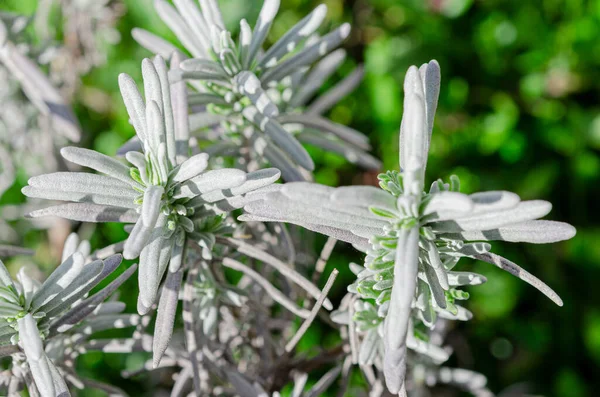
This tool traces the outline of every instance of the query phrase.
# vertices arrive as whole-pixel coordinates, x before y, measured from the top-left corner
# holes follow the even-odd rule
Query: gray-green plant
[[[200,131],[201,138],[210,142],[207,153],[231,155],[251,171],[267,161],[281,170],[284,181],[310,180],[308,172],[314,170],[314,163],[301,143],[307,143],[344,156],[351,162],[370,169],[379,169],[379,161],[367,153],[370,147],[367,137],[357,131],[322,117],[324,113],[354,89],[363,76],[361,67],[322,96],[311,102],[320,87],[338,69],[345,57],[345,51],[336,49],[350,34],[350,24],[345,24],[321,37],[316,32],[326,16],[327,7],[322,4],[290,29],[270,49],[262,49],[280,5],[279,0],[265,0],[253,30],[244,19],[240,22],[238,39],[226,28],[216,0],[199,1],[200,7],[191,0],[174,0],[174,7],[165,0],[155,0],[154,5],[159,16],[169,27],[192,58],[183,61],[179,72],[171,77],[186,79],[195,90],[188,96],[193,113],[190,117],[191,131]],[[182,50],[146,30],[134,29],[132,34],[139,43],[154,53],[166,56]]]
[[[379,174],[379,186],[330,187],[307,182],[315,165],[302,143],[318,146],[369,169],[379,169],[380,162],[367,153],[370,144],[364,135],[321,116],[360,83],[361,67],[320,97],[320,88],[345,60],[344,50],[336,49],[351,32],[347,23],[322,37],[316,33],[327,11],[321,4],[267,49],[262,49],[279,7],[279,0],[265,0],[254,29],[242,19],[237,40],[225,24],[216,0],[154,1],[156,11],[177,37],[185,51],[149,32],[135,29],[134,38],[157,56],[142,61],[143,96],[132,77],[121,73],[118,85],[135,135],[114,157],[84,148],[64,147],[60,152],[72,171],[36,175],[22,191],[27,197],[63,202],[31,212],[30,218],[57,217],[80,223],[120,223],[130,235],[123,241],[92,252],[90,243],[72,234],[65,241],[61,264],[42,284],[20,268],[15,281],[0,261],[0,356],[12,357],[9,369],[0,373],[0,388],[15,396],[26,386],[29,395],[68,396],[71,390],[94,387],[114,396],[126,395],[121,389],[78,375],[77,357],[93,350],[108,353],[141,353],[151,357],[138,369],[123,373],[129,377],[156,370],[174,374],[170,395],[281,396],[309,397],[321,395],[336,382],[339,395],[353,390],[353,364],[358,364],[370,396],[426,394],[428,388],[441,384],[453,385],[479,397],[492,395],[482,374],[446,365],[452,351],[443,344],[450,320],[468,320],[473,315],[460,303],[470,296],[463,288],[484,283],[485,276],[455,269],[461,257],[486,261],[528,282],[561,306],[563,302],[550,287],[514,263],[491,252],[490,241],[549,243],[571,238],[576,230],[566,223],[543,220],[552,206],[543,200],[523,201],[514,193],[501,191],[462,194],[458,177],[435,181],[425,190],[425,170],[440,86],[440,69],[436,61],[408,69],[404,86],[404,111],[400,133],[400,170]],[[70,131],[78,125],[60,93],[49,82],[40,68],[14,45],[20,20],[3,14],[0,26],[0,58],[10,83],[23,91],[36,110]],[[320,309],[334,309],[327,296],[339,272],[334,268],[321,290],[316,285],[337,239],[352,244],[366,256],[363,265],[349,264],[356,277],[336,311],[324,316]],[[335,345],[303,353],[296,347],[307,330],[318,317],[341,334]],[[311,255],[299,241],[307,234],[295,226],[330,236],[309,280],[299,263]],[[127,314],[115,291],[138,270],[137,314]],[[139,260],[102,289],[99,283],[120,266],[121,259]],[[128,337],[102,338],[96,333],[124,328],[134,330]],[[76,10],[103,9],[108,2],[67,4]],[[0,245],[0,256],[30,254],[27,250]],[[280,173],[285,181],[305,181],[277,184]],[[86,167],[98,173],[82,172],[76,167]],[[285,223],[295,225],[292,235]],[[45,28],[40,16],[37,28]],[[261,167],[268,163],[280,169]]]
[[[104,302],[125,281],[134,273],[136,267],[132,266],[101,290],[88,297],[89,292],[119,267],[122,260],[122,255],[112,255],[102,259],[91,260],[89,241],[81,241],[73,233],[65,242],[62,262],[50,276],[42,283],[29,276],[23,266],[19,271],[15,281],[11,278],[4,264],[0,261],[0,355],[12,357],[11,373],[2,375],[8,377],[9,395],[16,393],[25,383],[31,395],[40,395],[44,397],[69,395],[66,380],[70,380],[63,359],[77,343],[87,341],[92,333],[105,329],[119,328],[133,321],[131,316],[118,314],[125,308],[118,304],[119,310],[105,310],[108,305]],[[106,317],[106,312],[118,316]],[[71,371],[74,363],[70,362]]]
[[[380,189],[370,186],[352,186],[336,188],[303,182],[283,184],[280,189],[246,205],[242,220],[290,222],[352,244],[366,254],[364,267],[353,266],[358,279],[348,290],[366,301],[359,304],[354,315],[344,321],[364,334],[361,349],[360,363],[373,363],[373,355],[383,351],[383,360],[375,365],[384,374],[387,387],[393,394],[406,394],[405,377],[407,365],[407,348],[426,355],[435,362],[442,363],[448,359],[448,353],[436,345],[429,345],[417,327],[434,330],[437,318],[468,321],[472,314],[456,302],[469,298],[468,294],[457,287],[480,284],[486,280],[481,275],[453,271],[460,258],[467,257],[488,262],[520,278],[538,289],[561,307],[563,302],[551,288],[516,264],[490,251],[491,246],[487,241],[499,240],[511,242],[549,243],[573,238],[576,230],[569,224],[538,219],[550,213],[551,204],[542,200],[522,201],[516,194],[504,191],[481,192],[468,195],[461,193],[458,177],[452,176],[449,184],[437,179],[425,192],[425,169],[440,85],[440,68],[435,60],[421,66],[408,68],[404,84],[404,109],[400,135],[400,172],[390,171],[379,176]],[[370,302],[375,301],[377,309]]]

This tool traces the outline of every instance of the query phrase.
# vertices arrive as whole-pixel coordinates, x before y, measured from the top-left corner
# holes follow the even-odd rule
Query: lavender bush
[[[462,194],[458,177],[435,181],[426,189],[425,171],[440,88],[441,71],[436,61],[408,69],[404,85],[404,106],[400,131],[399,169],[379,174],[379,186],[332,187],[311,183],[315,166],[303,142],[331,151],[364,168],[378,170],[382,164],[367,152],[371,148],[365,135],[322,116],[361,81],[362,67],[321,95],[319,89],[343,61],[346,53],[338,48],[351,31],[347,23],[323,36],[316,33],[327,11],[321,4],[268,48],[262,49],[279,7],[279,0],[265,0],[254,28],[242,19],[237,38],[226,28],[216,0],[154,1],[155,10],[181,43],[176,45],[142,29],[131,32],[140,44],[155,54],[141,62],[141,82],[124,73],[117,78],[133,136],[114,156],[51,139],[50,152],[58,145],[62,167],[44,166],[21,191],[26,197],[43,201],[43,207],[29,212],[27,219],[67,219],[72,224],[118,223],[130,234],[124,241],[92,251],[90,242],[71,233],[65,240],[61,263],[44,281],[22,267],[14,278],[0,261],[0,357],[11,357],[7,369],[0,373],[0,386],[10,395],[68,396],[93,387],[113,396],[126,395],[120,388],[78,375],[77,358],[91,351],[120,354],[143,351],[149,359],[139,370],[124,372],[125,378],[152,371],[169,371],[171,396],[320,396],[328,390],[340,395],[381,396],[424,396],[432,386],[449,384],[477,396],[491,396],[484,374],[445,365],[453,352],[443,344],[450,320],[467,321],[473,316],[465,306],[469,287],[485,283],[485,276],[460,270],[460,258],[472,258],[493,264],[535,287],[561,307],[564,303],[549,286],[510,260],[491,252],[491,241],[551,243],[572,238],[576,230],[567,223],[539,219],[550,213],[551,204],[542,200],[524,201],[507,190]],[[19,139],[35,130],[45,137],[57,130],[74,142],[83,134],[65,99],[40,68],[15,45],[21,32],[18,16],[6,15],[0,21],[0,71],[7,83],[6,102],[23,114],[33,112],[44,116],[52,130],[37,131],[37,125],[6,126]],[[361,254],[348,266],[356,278],[339,304],[327,298],[339,272],[336,268],[322,281],[320,277],[337,240],[352,244]],[[302,337],[317,318],[340,333],[335,346],[307,354],[296,348]],[[65,2],[64,15],[94,21],[91,25],[109,29],[117,11],[106,2],[75,5]],[[298,239],[312,231],[329,236],[313,270],[299,265],[305,247]],[[137,271],[137,313],[130,313],[118,297],[119,287]],[[15,164],[2,152],[2,188],[12,185]],[[0,247],[3,257],[31,254],[27,250],[8,245]],[[101,61],[93,45],[82,70]],[[105,338],[101,332],[125,329],[127,337]],[[95,32],[75,24],[74,30],[95,38]],[[351,374],[359,373],[365,381],[354,382]],[[111,13],[91,15],[104,7]],[[126,267],[121,259],[139,262]]]

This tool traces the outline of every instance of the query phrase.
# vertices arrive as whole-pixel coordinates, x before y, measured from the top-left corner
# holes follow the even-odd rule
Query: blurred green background
[[[576,225],[578,235],[570,241],[544,246],[494,243],[494,249],[544,280],[563,297],[565,307],[559,308],[530,286],[486,263],[461,262],[461,270],[472,269],[488,277],[488,284],[470,289],[471,297],[467,304],[475,319],[452,330],[447,341],[456,350],[451,364],[476,370],[488,376],[490,388],[497,393],[512,385],[525,383],[533,395],[576,397],[597,395],[600,388],[600,269],[600,214],[599,208],[600,186],[600,0],[479,0],[326,0],[329,10],[328,27],[351,21],[354,33],[345,45],[350,57],[335,79],[340,79],[359,63],[366,65],[366,78],[356,92],[329,112],[332,119],[367,133],[373,142],[374,154],[382,159],[386,169],[398,169],[398,133],[402,112],[402,81],[408,66],[437,58],[442,68],[441,96],[432,141],[428,172],[429,181],[458,174],[465,192],[502,189],[516,192],[524,199],[546,199],[555,205],[549,217]],[[117,26],[122,36],[120,44],[108,48],[108,64],[87,74],[73,104],[86,134],[82,145],[112,155],[132,134],[117,86],[117,75],[124,71],[139,80],[141,59],[150,55],[133,41],[129,32],[139,26],[175,41],[174,37],[155,14],[151,0],[123,0],[127,11]],[[88,373],[126,388],[133,396],[149,392],[158,379],[119,380],[119,370],[138,366],[144,358],[133,354],[128,357],[90,355],[81,360]],[[364,173],[337,156],[312,150],[317,164],[316,181],[327,184],[375,183],[376,174]],[[284,0],[268,40],[272,42],[321,1]],[[220,0],[229,27],[235,31],[235,23],[244,16],[253,24],[260,8],[261,1]],[[338,300],[353,277],[346,269],[349,260],[362,260],[352,248],[339,245],[327,267],[343,270],[333,291]],[[122,228],[109,225],[101,227],[93,242],[98,245],[124,238]],[[31,14],[37,5],[35,0],[2,0],[0,8]],[[306,348],[327,336],[328,328],[315,325],[300,344]],[[19,188],[27,182],[23,177],[2,201],[20,201]],[[28,235],[29,245],[38,245],[42,252],[48,252],[40,238]],[[37,254],[39,262],[55,265],[47,255]],[[325,240],[318,238],[316,248]]]

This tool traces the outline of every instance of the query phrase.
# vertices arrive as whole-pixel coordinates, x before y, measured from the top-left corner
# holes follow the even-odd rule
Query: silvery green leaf
[[[228,212],[244,207],[248,203],[257,199],[255,195],[248,196],[246,193],[257,191],[266,191],[263,189],[279,179],[280,175],[279,170],[272,168],[268,168],[252,172],[247,174],[246,182],[235,188],[218,191],[213,191],[199,196],[202,202],[214,203],[217,208],[223,211]],[[195,201],[193,200],[188,203],[190,205]]]
[[[266,252],[242,241],[231,238],[227,238],[224,242],[236,248],[238,252],[260,261],[272,267],[284,276],[302,288],[317,300],[322,293],[316,286],[288,265]],[[331,310],[334,307],[329,299],[325,299],[323,305],[327,310]]]
[[[199,0],[202,12],[206,21],[209,26],[214,25],[220,29],[224,29],[225,27],[222,15],[219,8],[218,4],[216,0]]]
[[[183,162],[189,155],[189,137],[190,123],[188,115],[187,88],[185,82],[181,81],[179,82],[175,82],[170,85],[171,93],[171,99],[173,111],[175,140],[176,148],[176,162],[179,164]],[[172,70],[177,70],[180,66],[183,56],[176,52],[172,57],[170,66]]]
[[[576,232],[575,228],[569,224],[561,222],[541,220],[534,220],[513,224],[495,229],[480,231],[466,231],[447,235],[448,237],[453,238],[457,237],[464,240],[484,240],[488,241],[493,240],[499,240],[511,242],[524,242],[540,244],[547,243],[552,243],[569,239],[575,236]]]
[[[111,195],[90,194],[83,192],[70,192],[54,190],[29,186],[25,186],[22,190],[22,192],[25,196],[35,198],[41,198],[49,200],[71,201],[76,202],[94,203],[105,206],[109,206],[129,208],[135,208],[134,199],[121,196]],[[35,211],[37,217],[53,214],[45,214],[43,210]]]
[[[291,124],[300,124],[306,127],[316,129],[324,132],[328,132],[333,134],[345,142],[355,145],[360,148],[366,150],[370,150],[370,145],[367,137],[363,134],[351,128],[333,122],[327,119],[317,115],[293,114],[286,114],[277,119],[282,125]]]
[[[434,231],[440,232],[482,231],[494,229],[539,218],[547,215],[553,206],[548,202],[540,200],[533,200],[521,202],[513,208],[463,217],[449,221],[435,222],[431,224]]]
[[[338,68],[343,62],[346,56],[344,49],[339,49],[327,55],[315,65],[305,79],[305,83],[299,87],[290,100],[289,105],[294,108],[302,106],[323,86],[325,82]]]
[[[134,28],[131,32],[132,36],[136,42],[149,51],[153,53],[161,56],[167,60],[173,53],[182,53],[179,49],[167,41],[156,35],[147,31],[147,30],[139,28]]]
[[[458,272],[448,271],[448,277],[449,285],[455,287],[453,286],[475,285],[479,285],[484,283],[488,280],[483,276],[475,273],[467,272]]]
[[[58,370],[49,358],[46,358],[50,371],[54,387],[54,396],[59,397],[70,397],[71,395],[68,388],[67,384]]]
[[[45,354],[43,345],[37,325],[31,314],[27,313],[24,317],[18,319],[19,337],[24,352],[31,370],[33,378],[40,393],[44,397],[55,397],[54,385],[47,359]]]
[[[283,128],[276,120],[265,117],[253,107],[246,107],[242,112],[245,118],[254,124],[263,132],[294,161],[304,168],[310,171],[314,170],[314,162],[304,147],[294,138],[292,134]]]
[[[76,252],[65,261],[51,274],[37,291],[32,300],[31,309],[32,312],[36,310],[53,299],[60,293],[70,285],[81,272],[83,270],[85,259],[80,253]]]
[[[485,192],[480,192],[469,195],[475,205],[472,212],[473,214],[510,209],[513,208],[519,204],[520,200],[519,196],[514,193],[506,191],[489,191]]]
[[[174,322],[176,313],[180,289],[183,277],[183,269],[181,266],[177,271],[173,272],[169,271],[165,282],[163,286],[159,302],[153,342],[153,366],[156,368],[168,346],[172,335]]]
[[[321,24],[327,14],[327,9],[326,5],[322,4],[318,6],[309,14],[291,28],[262,56],[258,66],[262,68],[273,66],[282,58],[296,48],[299,43],[307,38],[315,32]]]
[[[305,114],[321,115],[329,110],[341,100],[353,91],[355,90],[362,80],[364,73],[364,67],[359,66],[340,82],[326,92],[311,103],[307,109]]]
[[[97,306],[110,296],[117,289],[137,270],[137,266],[135,263],[121,274],[103,289],[74,307],[52,324],[50,331],[51,335],[57,332],[64,332],[73,327],[95,310]]]
[[[35,293],[39,288],[41,284],[36,280],[30,277],[26,272],[26,268],[22,266],[19,270],[17,274],[17,279],[21,287],[21,294],[24,298],[24,302],[22,304],[22,308],[29,311],[33,297]],[[7,301],[21,304],[19,297],[13,294],[9,293],[5,294],[3,292],[3,298]]]
[[[341,372],[342,367],[338,365],[330,370],[324,375],[311,387],[306,394],[306,397],[318,397],[324,394],[325,390],[329,388],[337,378]]]
[[[155,301],[160,282],[168,264],[169,256],[172,246],[172,241],[165,236],[164,228],[168,218],[162,213],[161,213],[147,243],[141,252],[139,260],[140,266],[138,274],[138,280],[140,292],[138,298],[138,312],[143,315],[149,310]]]
[[[474,207],[474,205],[469,196],[460,193],[452,192],[440,192],[432,195],[430,199],[427,202],[423,211],[423,215],[428,215],[427,220],[442,220],[451,219],[469,214]]]
[[[125,259],[133,259],[137,258],[145,247],[151,235],[154,228],[154,225],[149,226],[145,225],[143,219],[142,221],[141,216],[131,231],[129,236],[125,242],[124,246],[123,253]]]
[[[377,352],[378,344],[380,341],[380,337],[378,333],[377,328],[371,328],[366,334],[361,343],[359,353],[359,359],[358,361],[360,365],[371,365],[374,359]]]
[[[393,196],[382,190],[372,186],[345,186],[336,188],[332,193],[330,197],[334,204],[338,204],[355,206],[359,206],[364,208],[375,207],[379,207],[387,210],[393,212],[397,211],[396,201]]]
[[[448,290],[449,288],[448,280],[446,270],[444,267],[440,258],[440,254],[437,247],[433,242],[423,239],[423,243],[426,249],[427,253],[427,263],[433,270],[436,279],[440,287],[444,290]],[[434,275],[428,273],[427,278],[430,278]],[[445,297],[444,300],[444,305],[439,307],[445,307]],[[425,272],[428,272],[427,268]]]
[[[174,109],[171,103],[171,88],[168,79],[168,72],[165,60],[160,56],[158,55],[153,58],[152,62],[155,68],[159,78],[162,103],[161,111],[163,120],[164,120],[167,157],[172,167],[176,166],[176,142],[174,118]],[[187,116],[187,108],[185,113]]]
[[[423,85],[418,70],[415,66],[411,66],[408,70],[404,82],[404,89],[405,95],[403,109],[403,114],[400,131],[400,161],[401,169],[405,170],[409,168],[409,160],[414,157],[420,164],[426,164],[427,158],[427,150],[428,138],[425,103],[423,89]]]
[[[302,318],[308,318],[310,315],[310,311],[299,307],[296,303],[291,300],[284,294],[276,288],[266,279],[257,272],[238,261],[227,257],[223,259],[223,265],[229,268],[242,272],[263,288],[265,292],[269,294],[273,299],[291,312]]]
[[[0,247],[0,257],[8,257],[20,255],[34,255],[35,253],[33,250],[21,247],[14,246],[1,244]]]
[[[271,118],[276,117],[279,113],[277,106],[271,100],[261,86],[261,82],[253,73],[246,71],[242,71],[234,77],[234,81],[240,93],[241,94],[247,96],[259,112],[266,117]]]
[[[307,46],[303,49],[272,68],[268,69],[261,77],[261,81],[265,84],[274,81],[278,81],[287,76],[299,68],[311,64],[325,55],[340,45],[350,34],[350,24],[344,24],[335,30],[329,33],[310,45]]]
[[[112,222],[135,223],[139,216],[134,209],[120,208],[112,206],[102,205],[90,203],[69,203],[61,205],[49,207],[31,212],[28,216],[34,218],[48,216],[55,216],[71,220],[85,222]]]
[[[247,55],[243,66],[246,70],[251,67],[265,40],[275,17],[279,8],[280,0],[264,0],[259,16],[252,34],[252,36]]]
[[[96,260],[85,265],[81,271],[74,280],[65,287],[56,295],[50,300],[38,307],[37,310],[48,314],[50,311],[60,305],[65,307],[65,310],[68,306],[68,305],[83,297],[93,287],[86,288],[101,272],[104,265],[102,261]]]
[[[122,313],[126,308],[126,303],[117,301],[116,302],[108,301],[109,302],[104,302],[100,304],[96,308],[93,313],[99,316],[103,315],[116,314]]]
[[[135,208],[134,201],[138,194],[132,187],[116,179],[105,176],[86,173],[68,172],[58,172],[30,178],[29,185],[23,188],[22,192],[29,197],[42,198],[52,200],[94,202],[92,203],[117,206],[127,208]]]
[[[201,174],[194,178],[188,180],[176,188],[173,195],[174,198],[193,197],[216,190],[229,189],[243,184],[246,180],[246,173],[237,169],[227,168],[208,171]]]
[[[64,243],[63,248],[61,263],[65,261],[66,260],[77,251],[77,248],[79,244],[79,236],[75,233],[71,233],[67,238]]]
[[[409,335],[407,341],[407,347],[412,350],[417,352],[430,358],[438,365],[448,360],[450,355],[449,352],[442,348],[433,344],[425,342],[425,341],[418,339],[411,335]]]
[[[96,286],[116,269],[122,263],[122,255],[116,254],[102,260],[102,265],[99,274],[95,272],[94,267],[90,266],[91,264],[86,265],[77,280],[77,282],[72,288],[71,286],[65,291],[64,296],[57,306],[53,304],[53,308],[42,308],[46,313],[46,317],[49,319],[53,318],[59,315],[65,310],[69,308],[73,303],[82,298],[93,288]]]
[[[475,258],[492,264],[510,273],[536,288],[559,306],[563,306],[563,302],[556,292],[555,292],[548,286],[536,277],[509,260],[498,255],[489,252],[472,256]]]
[[[214,94],[204,93],[190,93],[188,99],[189,106],[206,105],[210,104],[219,105],[224,105],[228,103],[222,96]]]
[[[139,139],[143,142],[146,138],[146,106],[134,80],[128,75],[124,73],[121,73],[118,78],[119,86],[121,94],[129,116],[135,131]]]
[[[186,22],[188,27],[193,33],[194,37],[198,42],[199,48],[200,46],[207,55],[207,50],[211,49],[210,40],[210,36],[207,22],[195,3],[191,0],[174,0],[174,3],[178,10],[180,15]]]
[[[384,335],[385,341],[384,373],[387,386],[392,393],[398,393],[404,382],[406,363],[406,341],[412,302],[415,294],[417,278],[419,250],[418,242],[419,238],[418,228],[399,229],[398,245],[394,268],[394,285],[390,302],[390,307],[386,318]]]
[[[200,41],[196,40],[194,33],[189,27],[176,9],[164,0],[154,0],[154,7],[162,20],[170,29],[187,50],[191,53],[193,57],[197,57],[202,58],[207,56],[205,49],[202,46]]]
[[[74,147],[66,147],[61,149],[61,153],[62,157],[69,161],[82,166],[88,167],[95,170],[120,180],[133,186],[138,186],[140,185],[131,178],[129,167],[112,158],[92,150]]]
[[[425,102],[427,129],[428,132],[426,146],[426,154],[429,150],[429,144],[430,144],[434,121],[435,114],[437,107],[440,89],[440,84],[441,74],[439,65],[437,61],[433,60],[428,63],[423,65],[419,68],[419,72],[423,86],[423,90]]]
[[[441,318],[449,320],[453,320],[466,321],[471,320],[473,316],[471,312],[464,308],[464,307],[456,305],[457,313],[453,314],[446,310],[442,310],[437,312],[438,316]]]
[[[260,206],[266,206],[274,218],[280,214],[290,222],[306,222],[308,218],[311,223],[315,223],[349,230],[362,227],[369,227],[381,229],[389,223],[360,207],[336,206],[327,201],[328,194],[323,195],[324,199],[320,201],[317,187],[320,186],[299,182],[292,184],[285,184],[280,192],[275,192],[268,194],[263,202],[252,202],[247,205],[247,212],[260,214]]]
[[[438,278],[438,274],[433,267],[426,265],[425,264],[424,269],[426,278],[428,286],[431,290],[432,295],[438,307],[445,309],[446,307],[446,299],[444,290],[441,285],[440,279]]]
[[[256,191],[270,185],[279,179],[280,175],[279,169],[271,168],[266,168],[246,174],[246,181],[240,185],[229,189],[219,190],[215,190],[201,195],[200,197],[204,203],[205,202],[213,203],[221,200],[238,197],[250,192]]]
[[[184,251],[185,241],[180,245],[176,239],[173,246],[169,263],[169,272],[177,272],[181,267],[183,263],[184,257]]]
[[[251,140],[253,145],[253,149],[268,160],[270,164],[281,171],[283,179],[288,182],[303,181],[307,180],[307,178],[303,173],[299,166],[295,165],[293,161],[278,147],[257,134],[253,134]]]
[[[343,141],[330,139],[325,137],[308,131],[304,131],[295,135],[299,142],[316,146],[328,152],[338,153],[346,158],[350,163],[358,165],[366,169],[377,170],[381,168],[381,162],[371,155],[363,151],[359,150],[353,146]]]

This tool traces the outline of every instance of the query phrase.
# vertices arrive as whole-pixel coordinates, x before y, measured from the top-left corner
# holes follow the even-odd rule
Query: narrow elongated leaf
[[[174,3],[178,10],[181,17],[185,20],[187,25],[194,35],[194,39],[198,42],[199,46],[206,52],[211,49],[210,40],[209,26],[195,3],[191,0],[174,0]]]
[[[100,291],[85,300],[72,309],[51,325],[50,335],[54,335],[58,332],[64,332],[73,327],[95,310],[97,306],[110,296],[115,291],[137,270],[137,265],[135,264],[126,270],[108,285]]]
[[[272,46],[268,50],[261,59],[259,63],[259,67],[264,68],[273,66],[284,56],[294,50],[299,43],[307,38],[315,32],[321,24],[326,16],[327,10],[326,5],[322,4],[318,6],[309,14],[291,28]]]
[[[509,260],[498,255],[489,252],[472,256],[475,258],[492,264],[510,273],[536,288],[559,306],[563,306],[563,302],[556,292],[554,292],[551,288],[536,277]]]
[[[166,59],[170,58],[173,53],[178,53],[182,55],[180,50],[175,46],[158,36],[144,29],[138,28],[133,28],[131,32],[132,36],[136,42],[149,51],[154,54],[157,54],[161,56]]]
[[[193,57],[206,58],[207,54],[202,46],[200,41],[196,39],[194,33],[185,21],[173,6],[163,0],[154,0],[154,7],[162,20],[172,31],[187,50],[191,53]]]
[[[164,236],[164,228],[168,218],[162,213],[161,213],[147,243],[142,251],[140,255],[140,268],[138,274],[138,281],[140,290],[138,298],[138,311],[141,315],[145,314],[151,308],[155,301],[160,283],[167,266],[172,245],[172,241]]]
[[[70,147],[61,148],[61,155],[67,160],[82,166],[88,167],[122,181],[131,185],[140,187],[139,183],[133,180],[130,175],[130,170],[127,166],[112,158],[92,150],[82,148]]]
[[[406,366],[406,342],[412,301],[414,297],[416,288],[419,250],[418,243],[419,236],[418,227],[409,229],[400,229],[394,269],[394,285],[390,302],[390,306],[386,320],[384,368],[384,373],[387,386],[390,392],[398,394],[404,382]]]
[[[310,104],[306,111],[306,114],[321,115],[328,111],[335,105],[349,94],[355,90],[362,80],[364,73],[364,68],[359,65],[356,69],[340,82]]]
[[[331,133],[344,141],[357,146],[362,149],[367,150],[371,148],[367,137],[363,134],[353,129],[333,122],[327,119],[317,115],[291,114],[287,114],[276,119],[282,124],[300,124],[306,127],[312,128]]]
[[[187,88],[185,81],[174,82],[170,84],[172,107],[173,107],[174,129],[176,149],[176,161],[179,165],[188,158],[190,121],[188,115]],[[176,53],[172,57],[170,66],[172,70],[178,70],[183,58],[180,54]]]
[[[108,222],[135,223],[139,217],[138,213],[133,209],[121,208],[90,203],[71,203],[49,207],[31,212],[28,216],[34,218],[48,216],[55,216],[71,220],[85,222]]]
[[[576,228],[566,223],[553,221],[539,220],[533,220],[510,225],[495,229],[480,231],[465,231],[458,233],[447,234],[451,238],[459,238],[465,240],[484,240],[488,241],[495,240],[499,240],[513,242],[524,242],[540,244],[551,243],[570,239],[576,235]]]
[[[514,193],[505,191],[489,191],[485,192],[480,192],[469,195],[475,205],[472,212],[473,214],[510,209],[518,205],[520,201],[519,196]]]
[[[542,200],[533,200],[529,201],[521,202],[515,207],[504,210],[483,213],[465,217],[449,221],[438,222],[432,223],[432,227],[435,231],[440,232],[482,231],[494,229],[539,218],[548,214],[552,207],[550,203]]]
[[[30,368],[35,383],[42,397],[55,397],[54,384],[44,349],[36,323],[31,314],[28,313],[23,317],[17,320],[19,329],[19,338]]]
[[[328,152],[338,153],[346,158],[350,163],[359,165],[359,166],[369,170],[379,170],[382,165],[380,161],[371,155],[341,140],[333,140],[308,131],[304,131],[295,135],[299,142],[316,146]]]
[[[153,365],[155,369],[158,366],[163,355],[167,348],[171,338],[173,330],[173,326],[175,318],[181,285],[183,277],[183,268],[179,268],[176,272],[169,272],[161,292],[158,309],[153,342]]]
[[[216,190],[229,189],[243,184],[246,180],[246,173],[240,170],[228,168],[230,169],[221,169],[208,171],[199,175],[198,176],[187,181],[175,189],[173,198],[193,197]]]
[[[138,138],[143,142],[146,138],[146,114],[145,103],[137,88],[135,81],[128,75],[124,73],[120,73],[118,80],[121,94],[129,116],[133,125]]]
[[[331,51],[336,48],[347,38],[350,33],[350,24],[344,24],[318,40],[287,59],[268,70],[261,76],[261,81],[265,84],[274,81],[278,81],[292,73],[299,68],[309,65],[321,58]]]
[[[305,81],[294,94],[289,103],[291,107],[298,107],[302,106],[323,86],[326,81],[344,61],[346,54],[344,50],[339,49],[327,55],[313,67],[309,74],[306,76]]]
[[[36,292],[32,300],[31,310],[34,311],[38,309],[43,305],[47,303],[53,299],[70,285],[81,272],[83,270],[85,259],[79,252],[75,252],[72,256],[62,263],[48,278]]]
[[[256,25],[253,31],[251,40],[246,58],[244,61],[243,67],[246,69],[250,68],[255,58],[262,46],[266,38],[280,5],[280,0],[264,0]]]

